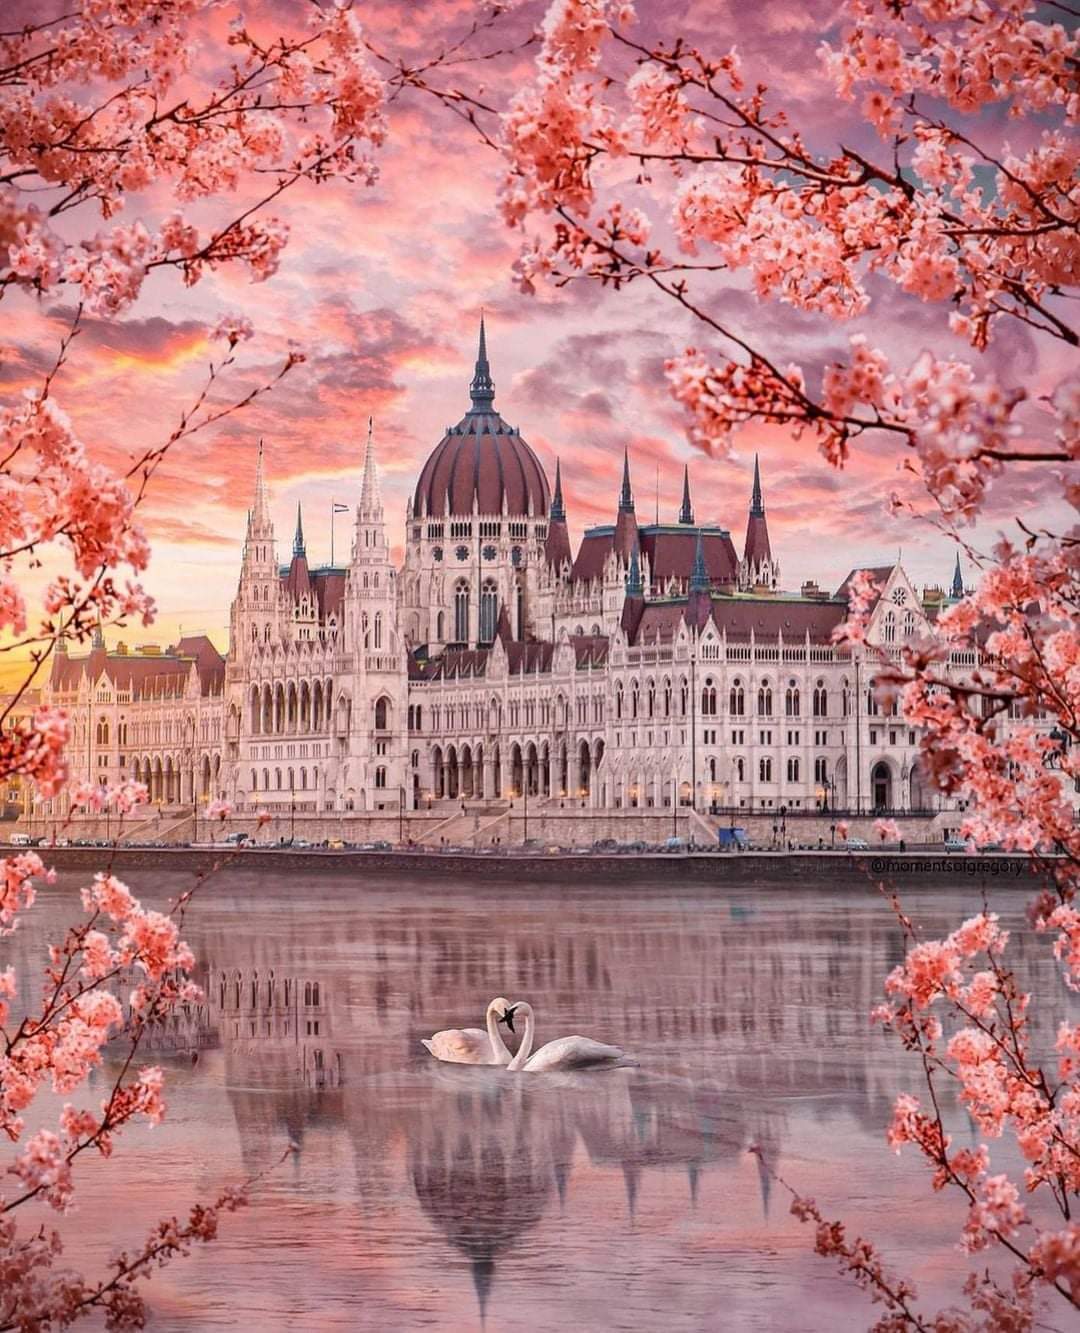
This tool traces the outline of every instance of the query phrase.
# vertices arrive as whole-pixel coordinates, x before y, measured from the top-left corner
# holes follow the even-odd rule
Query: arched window
[[[787,761],[787,781],[790,783],[797,783],[800,779],[800,760],[796,757],[789,757]]]
[[[874,686],[872,683],[867,691],[867,711],[869,716],[877,716],[880,711],[879,703]]]
[[[703,715],[712,716],[716,715],[716,689],[712,677],[706,679],[702,692],[701,705]]]
[[[280,768],[275,771],[275,787],[277,790],[281,790],[282,784],[282,774]]]
[[[882,637],[884,642],[890,644],[894,643],[896,639],[897,622],[895,612],[890,609],[884,615],[882,621]]]
[[[801,713],[801,693],[796,683],[793,679],[789,684],[785,694],[785,716],[790,717],[799,717]]]
[[[624,695],[622,682],[619,682],[616,687],[615,701],[616,719],[621,720],[623,715]]]
[[[842,683],[841,699],[842,711],[842,716],[846,717],[850,715],[850,711],[851,701],[849,685],[846,679]]]
[[[816,717],[824,717],[828,715],[827,698],[827,690],[823,680],[819,679],[816,683],[813,693],[813,715]]]
[[[301,790],[307,790],[307,772],[306,768],[300,768],[300,784]]]
[[[253,769],[251,772],[251,787],[253,791],[258,790],[258,776],[257,771]]]
[[[387,769],[381,766],[376,769],[375,776],[375,787],[379,789],[386,789],[387,781]]]
[[[455,641],[461,643],[467,643],[469,638],[469,587],[467,581],[461,580],[455,585],[454,606],[455,628]]]
[[[376,611],[374,619],[373,647],[377,650],[382,648],[383,620],[382,611]]]
[[[269,770],[265,769],[264,768],[262,777],[263,779],[263,790],[270,790]]]
[[[745,699],[744,688],[740,680],[736,678],[731,687],[729,697],[729,711],[734,716],[743,716],[745,712]]]
[[[388,729],[388,701],[385,696],[381,696],[376,701],[374,709],[374,724],[376,730],[381,731]]]
[[[916,636],[917,628],[917,622],[915,613],[913,609],[909,608],[904,612],[903,623],[903,639],[908,640],[912,639]]]
[[[735,758],[735,772],[736,780],[741,783],[745,781],[745,760],[741,757]]]
[[[495,637],[498,611],[497,587],[493,579],[485,579],[482,585],[480,600],[480,638],[483,643],[491,643]]]
[[[109,741],[109,726],[108,722],[105,718],[101,718],[98,722],[96,732],[97,745],[107,745]]]
[[[759,781],[764,782],[772,782],[772,761],[770,757],[762,757],[759,761]]]
[[[773,709],[773,703],[771,686],[767,682],[763,682],[759,687],[758,694],[758,715],[763,716],[771,716]]]
[[[819,785],[823,784],[828,780],[827,761],[826,756],[820,756],[815,759],[815,783]]]
[[[442,641],[444,637],[444,613],[439,610],[436,620],[436,638],[440,641]]]

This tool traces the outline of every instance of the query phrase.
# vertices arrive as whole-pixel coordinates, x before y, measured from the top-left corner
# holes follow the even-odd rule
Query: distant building
[[[904,644],[930,635],[945,597],[920,599],[899,562],[873,570],[880,587],[864,646],[838,647],[830,636],[847,615],[849,578],[832,595],[805,581],[798,594],[781,592],[781,566],[771,544],[757,460],[741,555],[725,526],[695,520],[688,471],[674,522],[639,523],[627,455],[612,523],[588,529],[572,550],[558,463],[552,491],[543,466],[520,433],[496,411],[483,322],[469,408],[446,432],[422,468],[405,515],[405,557],[400,570],[391,561],[370,423],[349,559],[339,565],[310,565],[299,509],[290,562],[280,566],[260,446],[225,659],[204,636],[184,638],[170,648],[107,651],[99,640],[86,657],[57,654],[45,696],[72,712],[74,771],[105,782],[129,775],[147,783],[155,803],[178,812],[212,796],[226,796],[240,811],[296,814],[434,808],[441,802],[534,800],[604,809],[901,810],[938,806],[919,769],[916,733],[875,690],[875,675]],[[969,671],[974,655],[955,653],[947,669]]]

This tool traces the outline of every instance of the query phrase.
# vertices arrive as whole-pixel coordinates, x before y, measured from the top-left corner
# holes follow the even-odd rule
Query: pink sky
[[[333,185],[295,191],[278,211],[293,232],[279,273],[267,283],[252,286],[240,272],[212,275],[188,290],[171,274],[156,274],[125,319],[87,323],[56,390],[86,441],[116,464],[166,437],[221,348],[208,334],[222,312],[244,312],[257,327],[227,385],[237,394],[270,374],[294,340],[309,359],[255,408],[180,446],[158,474],[143,515],[155,555],[146,583],[161,607],[157,626],[115,635],[131,642],[169,641],[179,632],[208,631],[223,647],[259,436],[264,439],[281,557],[289,553],[297,501],[303,502],[309,557],[316,564],[328,559],[330,501],[356,502],[368,415],[373,415],[391,543],[400,548],[406,498],[428,453],[467,407],[479,312],[485,307],[497,408],[531,443],[550,473],[559,456],[573,537],[587,525],[614,520],[623,447],[629,446],[639,517],[653,518],[659,469],[660,516],[671,520],[678,510],[683,462],[689,461],[697,519],[727,525],[741,549],[755,449],[759,451],[772,540],[787,588],[811,577],[832,588],[854,564],[881,564],[902,549],[905,566],[918,584],[948,579],[955,552],[929,524],[889,518],[883,501],[902,477],[890,446],[863,440],[846,472],[836,474],[812,449],[776,430],[747,431],[733,460],[710,460],[689,448],[662,374],[663,359],[702,338],[678,312],[642,287],[616,295],[585,284],[525,297],[513,285],[511,266],[521,239],[502,226],[495,205],[499,160],[435,103],[416,96],[395,102],[375,188]],[[867,134],[819,77],[814,50],[829,31],[837,7],[821,0],[797,4],[638,0],[645,37],[688,32],[717,53],[736,40],[750,76],[769,82],[821,145]],[[759,339],[777,359],[816,364],[861,326],[901,359],[947,346],[941,310],[882,288],[868,319],[840,328],[777,304],[759,304],[738,279],[711,290],[727,322]],[[0,395],[39,381],[62,329],[66,303],[8,296],[0,342]],[[461,31],[474,11],[465,0],[422,6],[381,1],[361,8],[375,42],[408,54]],[[1045,467],[998,483],[976,540],[983,546],[1018,513],[1034,524],[1060,521],[1064,505]],[[1007,382],[1049,387],[1064,369],[1061,353],[1016,326],[991,351],[994,368]],[[532,51],[482,66],[486,98],[504,104],[526,75]],[[506,19],[506,37],[486,39],[488,48],[527,34],[543,7],[523,4]],[[663,197],[636,192],[662,226]],[[128,216],[155,214],[159,201],[131,201]],[[337,525],[338,560],[348,548],[348,515]],[[252,11],[273,17],[273,4]]]

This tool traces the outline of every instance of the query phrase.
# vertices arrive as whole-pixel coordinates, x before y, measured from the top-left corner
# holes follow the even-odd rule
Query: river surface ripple
[[[220,1240],[157,1274],[147,1288],[154,1329],[591,1330],[801,1329],[808,1333],[868,1327],[875,1307],[812,1252],[812,1233],[789,1214],[789,1199],[748,1149],[755,1144],[786,1180],[874,1240],[930,1303],[958,1297],[960,1202],[934,1194],[914,1156],[894,1157],[883,1141],[895,1093],[919,1088],[918,1070],[867,1017],[887,972],[901,958],[901,935],[883,900],[870,886],[808,891],[782,882],[737,889],[680,889],[675,861],[670,881],[649,886],[493,884],[231,871],[200,890],[184,929],[199,958],[206,1005],[162,1039],[152,1057],[167,1068],[168,1120],[125,1133],[111,1163],[79,1169],[78,1211],[63,1223],[71,1260],[90,1262],[138,1239],[157,1217],[271,1165],[291,1140],[299,1148],[255,1187],[252,1208],[224,1220]],[[576,1032],[621,1045],[641,1061],[637,1071],[525,1076],[433,1062],[419,1040],[444,1026],[482,1026],[486,1003],[497,994],[529,999],[538,1013],[538,1042]],[[23,973],[73,909],[76,876],[64,874],[3,948]],[[1026,983],[1062,996],[1044,945],[1023,924],[1024,890],[1002,886],[992,904],[1015,933],[1011,950]],[[927,883],[907,892],[906,905],[922,929],[936,935],[979,909],[971,887]],[[126,878],[154,906],[191,884],[186,875],[139,871]],[[949,1107],[958,1142],[973,1138],[967,1116]],[[107,1062],[88,1094],[99,1099],[114,1065]],[[1013,1163],[995,1144],[994,1166]],[[1048,1027],[1068,1011],[1063,995]]]

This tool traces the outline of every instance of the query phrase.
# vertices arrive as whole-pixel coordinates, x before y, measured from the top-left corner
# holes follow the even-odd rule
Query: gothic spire
[[[702,529],[698,528],[697,533],[694,562],[690,582],[690,592],[708,591],[710,584],[709,576],[704,556]]]
[[[624,464],[622,484],[619,505],[620,511],[629,512],[634,512],[634,502],[630,480],[628,453],[628,449],[624,449]]]
[[[360,513],[367,520],[381,520],[383,510],[380,491],[378,473],[373,444],[373,418],[369,416],[369,423],[360,500]]]
[[[260,437],[258,448],[256,467],[254,500],[252,509],[249,514],[249,529],[252,527],[266,529],[271,525],[268,493],[265,481],[264,468],[264,453],[263,442]]]
[[[635,542],[630,559],[629,570],[626,581],[626,593],[628,597],[642,597],[644,592],[640,563],[640,551],[639,544]]]
[[[957,552],[951,588],[951,596],[958,599],[963,598],[965,594],[963,579],[959,556]]]
[[[553,521],[565,521],[566,517],[561,485],[561,460],[557,458],[555,483],[554,492],[549,511],[549,518]]]
[[[483,313],[481,314],[478,351],[474,375],[470,385],[470,390],[472,401],[471,412],[492,412],[495,388],[491,375],[487,357],[485,323]]]
[[[755,453],[754,479],[750,511],[750,515],[754,517],[764,517],[765,511],[762,496],[758,455]]]
[[[302,525],[302,515],[300,502],[297,503],[297,519],[293,545],[293,553],[294,557],[306,557],[305,542]]]
[[[688,465],[684,465],[684,481],[682,505],[679,516],[679,524],[692,526],[694,522],[694,516],[691,502],[688,471]]]

